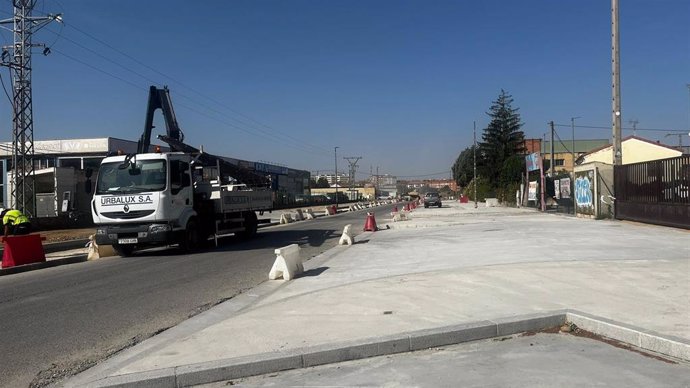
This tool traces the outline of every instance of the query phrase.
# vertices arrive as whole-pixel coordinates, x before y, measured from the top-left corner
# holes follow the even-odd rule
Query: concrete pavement
[[[306,275],[290,282],[268,282],[121,353],[66,382],[65,386],[110,386],[120,384],[135,386],[168,386],[200,384],[261,373],[402,351],[545,328],[568,319],[580,327],[642,347],[690,361],[690,233],[683,230],[613,221],[594,221],[559,215],[543,214],[527,209],[494,208],[447,202],[443,208],[415,209],[409,221],[395,222],[377,219],[379,227],[388,224],[392,229],[359,234],[353,246],[336,248],[305,263]],[[688,365],[680,364],[678,374],[689,373]]]

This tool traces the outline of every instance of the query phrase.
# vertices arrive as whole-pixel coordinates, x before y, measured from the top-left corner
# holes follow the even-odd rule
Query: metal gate
[[[690,154],[678,157],[625,165],[615,167],[615,215],[616,219],[629,220],[690,229]]]

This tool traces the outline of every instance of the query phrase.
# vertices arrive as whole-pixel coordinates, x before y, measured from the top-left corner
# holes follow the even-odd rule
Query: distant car
[[[438,193],[436,192],[430,192],[425,195],[424,200],[424,207],[427,208],[431,206],[436,206],[440,208],[442,207],[442,202],[440,197]]]

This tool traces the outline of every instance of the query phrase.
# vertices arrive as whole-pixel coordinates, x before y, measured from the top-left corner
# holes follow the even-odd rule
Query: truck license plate
[[[138,242],[137,238],[121,238],[117,240],[119,244],[135,244]]]

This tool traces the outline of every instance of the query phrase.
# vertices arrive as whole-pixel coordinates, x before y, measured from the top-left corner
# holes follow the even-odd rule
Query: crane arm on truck
[[[140,154],[149,152],[152,130],[154,127],[153,122],[155,111],[160,108],[165,121],[167,136],[180,142],[184,142],[184,136],[178,124],[172,105],[172,104],[167,86],[161,89],[151,86],[150,88],[147,108],[145,125],[144,130],[138,142],[137,151]],[[181,150],[171,145],[171,151],[181,151]]]
[[[138,143],[137,153],[140,154],[149,152],[151,138],[153,126],[153,119],[156,110],[160,109],[163,115],[166,127],[166,135],[157,135],[159,139],[169,144],[171,151],[179,151],[187,153],[194,156],[206,166],[220,166],[220,175],[228,175],[242,183],[244,183],[251,187],[264,188],[270,187],[270,181],[267,177],[237,165],[231,163],[220,157],[206,153],[184,143],[184,136],[178,124],[173,108],[168,88],[165,87],[161,89],[151,85],[150,89],[144,130]]]
[[[218,165],[220,169],[220,175],[229,175],[238,181],[251,187],[260,188],[266,188],[270,187],[270,180],[264,176],[242,167],[229,162],[222,158],[205,152],[176,140],[168,136],[162,135],[158,135],[158,139],[169,144],[171,148],[177,149],[193,156],[199,160],[204,166],[213,166]]]

